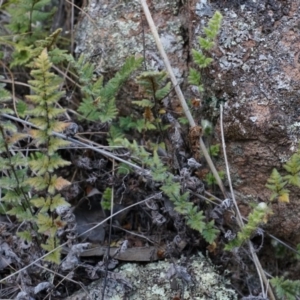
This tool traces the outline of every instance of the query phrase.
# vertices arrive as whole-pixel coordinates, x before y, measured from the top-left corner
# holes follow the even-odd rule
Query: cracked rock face
[[[266,181],[274,167],[282,170],[282,165],[297,148],[300,134],[299,127],[300,82],[299,55],[300,40],[299,17],[300,9],[298,1],[246,1],[240,5],[231,4],[226,7],[219,7],[224,17],[222,31],[219,37],[218,46],[215,52],[216,63],[213,70],[214,80],[212,90],[221,97],[227,100],[225,107],[224,118],[225,134],[230,165],[236,189],[244,195],[244,199],[255,200],[259,199],[268,200],[269,193],[265,188]],[[298,197],[295,193],[291,198],[291,203],[287,205],[273,205],[274,214],[271,220],[272,231],[282,237],[300,239],[296,235],[300,228],[300,210],[295,203]]]
[[[155,43],[147,23],[138,0],[123,1],[99,0],[97,4],[95,0],[90,3],[87,9],[89,17],[85,16],[79,25],[77,35],[77,47],[75,50],[78,54],[83,53],[90,57],[95,63],[99,72],[109,72],[119,70],[128,56],[135,55],[145,55],[147,68],[153,70],[160,70],[164,69],[163,62],[157,51]],[[186,69],[187,55],[184,51],[184,41],[181,33],[182,29],[182,18],[180,17],[178,1],[175,0],[163,1],[156,0],[151,2],[150,8],[155,10],[154,20],[158,30],[165,49],[169,57],[177,62],[175,68],[175,74],[179,80],[183,75],[183,71]]]
[[[190,94],[189,89],[185,88],[188,69],[188,54],[192,47],[197,48],[197,39],[215,10],[219,10],[223,16],[222,28],[212,55],[216,59],[204,77],[208,96],[226,100],[224,111],[224,124],[228,155],[235,190],[239,193],[241,201],[256,200],[268,200],[269,193],[264,186],[273,168],[282,169],[282,165],[297,148],[300,135],[300,55],[300,24],[299,20],[300,10],[299,0],[243,0],[221,1],[191,0],[187,1],[173,0],[164,1],[153,0],[148,3],[160,36],[177,78],[182,85],[184,94],[189,98]],[[164,68],[138,0],[118,1],[99,0],[91,1],[86,10],[89,16],[84,16],[78,27],[76,53],[85,53],[96,65],[100,74],[111,74],[119,69],[128,55],[141,55],[145,57],[148,70],[160,70]],[[270,224],[272,231],[282,237],[293,238],[295,242],[300,242],[300,208],[296,204],[297,194],[291,197],[291,203],[283,207],[274,203],[274,213]],[[128,100],[135,88],[129,83]]]

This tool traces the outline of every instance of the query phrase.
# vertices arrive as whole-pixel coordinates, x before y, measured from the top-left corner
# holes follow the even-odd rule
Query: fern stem
[[[188,120],[190,127],[192,128],[196,126],[196,123],[193,117],[189,108],[179,85],[173,71],[168,58],[161,42],[155,25],[148,7],[146,0],[140,0],[143,9],[148,23],[155,40],[158,49],[160,54],[163,59],[164,63],[177,95],[186,117]],[[215,177],[220,189],[226,198],[226,194],[224,186],[207,150],[205,144],[200,136],[200,146],[204,156],[212,172]]]

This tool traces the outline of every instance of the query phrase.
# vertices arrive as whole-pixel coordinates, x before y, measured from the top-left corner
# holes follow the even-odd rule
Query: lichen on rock
[[[237,295],[234,290],[230,288],[230,282],[226,279],[218,274],[212,264],[201,254],[187,258],[186,256],[172,262],[165,260],[143,265],[132,263],[124,265],[115,270],[115,279],[108,279],[109,283],[106,289],[106,299],[121,300],[125,298],[131,300],[149,299],[154,300],[166,300],[173,299],[177,296],[181,299],[207,300],[212,299],[233,300],[238,299]],[[86,295],[84,291],[80,291],[65,300],[88,299],[96,300],[102,291],[103,278],[93,283],[87,289],[90,295]]]
[[[100,0],[97,2],[91,2],[87,8],[89,16],[85,16],[79,24],[76,37],[77,43],[77,47],[75,50],[78,54],[83,53],[94,61],[99,72],[109,72],[117,70],[121,67],[127,57],[134,55],[145,55],[145,60],[148,70],[160,70],[164,68],[162,60],[159,56],[154,39],[143,14],[139,0],[123,1],[114,1]],[[177,17],[178,11],[178,2],[173,0],[165,1],[154,0],[151,4],[151,9],[155,11],[154,19],[165,49],[169,56],[173,59],[177,70],[176,75],[179,81],[184,74],[179,62],[186,64],[187,57],[183,50],[183,46],[184,42],[180,33],[182,24],[180,18]]]

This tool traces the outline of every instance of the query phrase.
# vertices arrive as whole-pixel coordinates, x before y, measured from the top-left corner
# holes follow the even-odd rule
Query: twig
[[[183,110],[191,128],[195,127],[196,123],[192,115],[182,92],[180,88],[171,66],[168,58],[161,42],[155,25],[148,7],[146,0],[140,0],[143,9],[148,23],[151,31],[153,35],[159,52],[163,60],[168,73]],[[200,136],[200,146],[204,156],[223,194],[226,198],[226,194],[224,186],[216,169],[213,163],[204,143]]]

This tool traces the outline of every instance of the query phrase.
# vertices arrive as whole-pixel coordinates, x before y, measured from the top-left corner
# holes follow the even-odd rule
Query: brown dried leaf
[[[59,191],[68,186],[72,184],[71,183],[63,178],[62,177],[58,177],[57,180],[56,180],[54,185],[56,189],[57,190]]]

